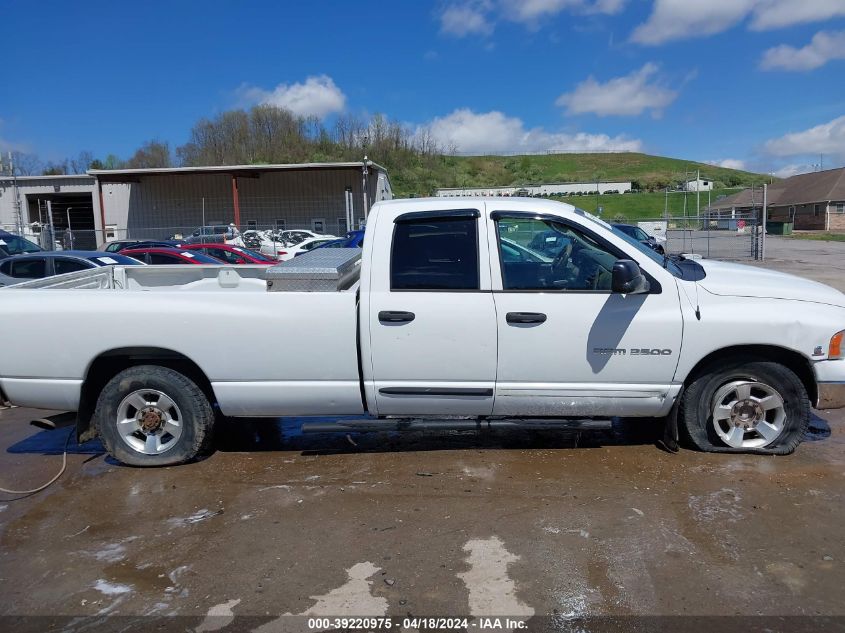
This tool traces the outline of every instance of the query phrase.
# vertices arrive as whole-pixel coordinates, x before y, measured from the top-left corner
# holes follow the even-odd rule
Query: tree
[[[26,176],[37,175],[43,171],[44,165],[37,155],[19,151],[12,151],[12,161],[16,175]],[[7,161],[3,160],[4,167]]]
[[[125,166],[130,169],[161,168],[172,167],[172,162],[170,148],[168,143],[156,140],[152,140],[144,143],[126,162]]]

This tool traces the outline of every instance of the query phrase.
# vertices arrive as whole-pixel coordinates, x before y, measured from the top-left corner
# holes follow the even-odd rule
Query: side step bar
[[[335,423],[319,422],[306,422],[301,426],[302,433],[333,433],[400,431],[441,430],[484,430],[503,429],[526,430],[609,430],[612,425],[612,419],[572,419],[550,418],[516,418],[514,419],[486,419],[482,420],[470,419],[396,419],[374,420],[343,420]]]

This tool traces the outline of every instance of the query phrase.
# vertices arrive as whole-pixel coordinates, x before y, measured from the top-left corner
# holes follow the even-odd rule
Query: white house
[[[685,186],[686,191],[690,192],[705,191],[709,191],[713,190],[713,181],[705,179],[699,178],[687,182]]]

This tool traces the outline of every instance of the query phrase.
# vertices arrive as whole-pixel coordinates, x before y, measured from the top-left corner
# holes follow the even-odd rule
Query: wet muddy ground
[[[498,614],[528,618],[553,614],[556,622],[594,615],[845,615],[845,498],[845,410],[816,415],[805,442],[789,457],[665,453],[654,446],[658,428],[647,421],[619,421],[610,431],[554,432],[435,433],[301,436],[297,420],[227,422],[218,431],[215,453],[195,464],[159,469],[127,468],[104,456],[98,442],[69,446],[67,473],[45,492],[23,498],[0,494],[0,615],[73,615],[58,628],[82,631],[112,615],[130,616],[120,626],[147,622],[142,615],[184,615],[200,631],[220,630],[238,615],[257,616],[255,623],[273,631],[280,615],[437,615]],[[46,412],[8,408],[0,412],[0,487],[25,489],[48,480],[59,468],[68,428],[45,432],[27,424]]]
[[[578,434],[561,432],[435,433],[355,436],[356,447],[343,436],[297,436],[295,422],[231,422],[222,429],[216,453],[197,463],[161,470],[122,467],[102,455],[98,443],[71,447],[67,473],[49,490],[22,500],[0,502],[0,615],[53,614],[89,616],[94,623],[107,615],[208,615],[352,614],[505,615],[695,614],[844,615],[845,555],[843,485],[845,481],[845,414],[837,412],[815,418],[807,440],[789,457],[713,455],[684,451],[673,456],[654,447],[654,426],[638,421],[616,423],[613,430]],[[41,431],[26,424],[35,411],[14,408],[0,412],[0,465],[4,487],[24,487],[46,480],[58,467],[67,430]]]

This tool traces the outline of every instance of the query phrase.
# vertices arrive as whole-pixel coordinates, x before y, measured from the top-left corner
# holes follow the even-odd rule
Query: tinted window
[[[12,263],[11,276],[16,278],[39,279],[46,276],[46,261],[42,258],[37,259],[31,259],[15,261]]]
[[[391,288],[401,290],[473,290],[479,288],[479,272],[476,219],[463,217],[451,219],[421,219],[416,221],[397,223],[395,227],[391,257]]]
[[[585,232],[567,225],[549,220],[513,217],[504,217],[497,221],[503,289],[508,290],[551,290],[602,291],[607,292],[611,291],[612,269],[617,257]]]
[[[10,255],[39,252],[43,249],[30,241],[15,235],[3,233],[0,237],[0,246],[4,251]]]
[[[54,261],[55,274],[58,275],[87,269],[91,267],[91,266],[83,262],[69,259],[55,258]]]
[[[240,264],[246,262],[243,258],[235,253],[227,250],[221,249],[208,248],[203,250],[206,254],[231,264]]]
[[[149,263],[152,265],[163,265],[184,264],[189,263],[177,257],[165,254],[155,253],[149,253]]]

